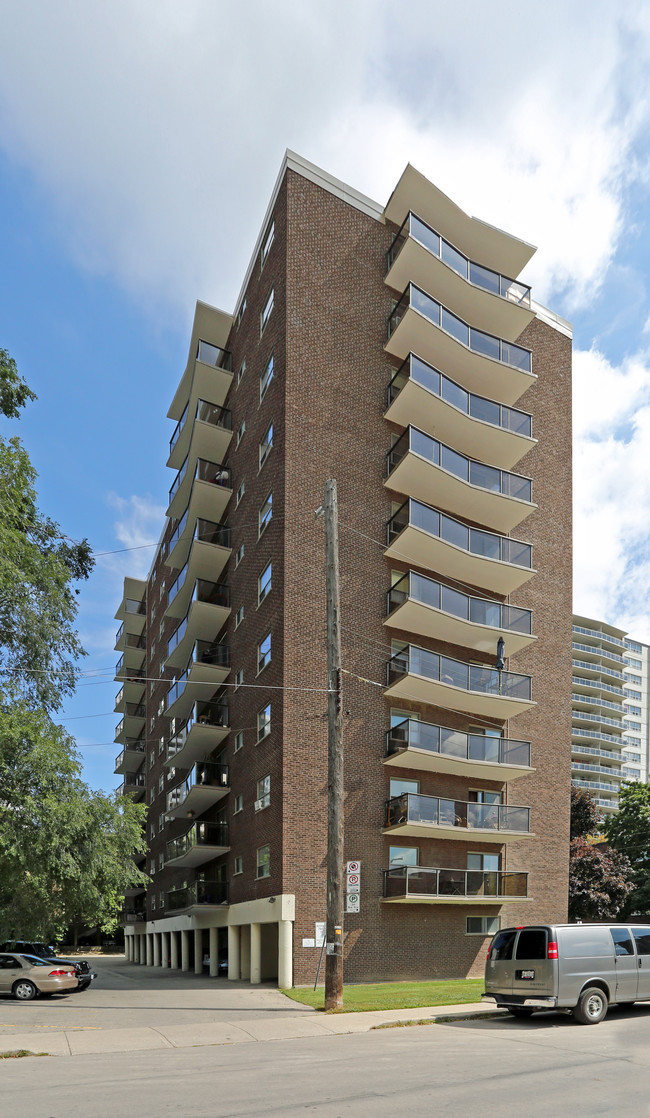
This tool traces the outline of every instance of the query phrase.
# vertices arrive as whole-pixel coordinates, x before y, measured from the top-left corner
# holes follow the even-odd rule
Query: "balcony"
[[[125,923],[129,925],[139,923],[145,923],[147,919],[145,910],[143,909],[131,910],[129,909],[124,911],[124,917]]]
[[[186,718],[197,700],[214,692],[215,688],[224,682],[230,671],[230,650],[227,644],[200,640],[195,642],[188,664],[182,675],[168,690],[166,702],[166,713],[168,717],[182,720]],[[206,689],[211,687],[211,692]]]
[[[474,262],[417,216],[410,211],[395,237],[387,255],[388,272],[384,281],[393,289],[401,292],[410,281],[430,290],[439,298],[480,329],[490,332],[496,329],[504,337],[514,341],[533,318],[530,287]]]
[[[422,637],[469,648],[487,654],[495,654],[499,638],[503,637],[506,656],[514,655],[536,639],[532,634],[532,612],[528,610],[491,600],[471,596],[410,570],[388,592],[385,625]]]
[[[196,702],[187,723],[171,737],[167,745],[165,765],[181,769],[188,769],[197,761],[203,760],[229,733],[229,709],[225,702],[209,701],[207,702]]]
[[[116,675],[124,668],[138,668],[143,665],[146,655],[146,636],[144,632],[140,635],[126,633],[122,623],[116,632],[115,650],[123,652],[116,667]]]
[[[196,563],[203,571],[211,561],[211,566],[208,573],[214,579],[219,577],[231,553],[231,531],[227,524],[220,523],[199,518],[191,519],[189,505],[182,517],[177,523],[170,540],[166,563],[169,567],[180,569],[186,565],[191,553],[196,556]]]
[[[193,412],[200,398],[218,406],[223,406],[233,380],[232,363],[232,354],[214,342],[227,340],[233,318],[206,305],[198,303],[196,310],[188,361],[168,412],[169,418],[179,421],[186,408]],[[206,335],[212,335],[214,343],[207,340]],[[208,315],[213,321],[207,321]]]
[[[198,518],[221,522],[232,493],[232,475],[230,467],[201,458],[194,460],[188,456],[179,470],[169,491],[169,502],[166,516],[177,519],[189,505],[190,520]]]
[[[228,823],[214,823],[200,822],[195,824],[184,834],[167,842],[165,865],[180,868],[200,865],[228,852],[229,848]]]
[[[201,761],[193,766],[187,778],[175,786],[169,794],[172,805],[167,812],[168,819],[199,816],[218,802],[230,791],[228,765],[211,762]]]
[[[402,427],[406,427],[413,423],[432,436],[444,429],[446,436],[458,451],[472,455],[505,469],[511,469],[537,442],[532,436],[532,419],[530,414],[468,391],[411,352],[392,378],[388,388],[386,419]]]
[[[383,900],[389,902],[416,903],[479,904],[500,904],[511,901],[522,901],[528,898],[528,873],[501,871],[481,871],[399,866],[384,872]]]
[[[532,501],[532,484],[530,479],[468,458],[416,428],[409,426],[387,454],[387,478],[384,484],[389,489],[417,499],[426,503],[434,492],[438,502],[447,511],[483,525],[499,533],[508,533],[537,508]]]
[[[518,238],[467,214],[423,175],[409,164],[404,171],[385,208],[385,218],[400,227],[409,211],[417,212],[421,219],[438,230],[468,256],[481,261],[497,271],[517,276],[535,252],[535,248]]]
[[[123,717],[116,728],[115,741],[123,745],[127,739],[134,739],[140,737],[145,727],[146,715],[146,707],[145,703],[125,703]]]
[[[146,621],[146,581],[127,577],[124,580],[124,594],[120,604],[115,614],[115,618],[122,621],[125,633],[140,635],[144,632]]]
[[[141,767],[145,758],[146,752],[146,743],[144,739],[127,739],[125,743],[122,751],[116,758],[114,770],[116,774],[127,774],[137,772]]]
[[[581,690],[592,691],[597,691],[605,695],[609,694],[617,696],[622,700],[624,692],[622,688],[605,683],[602,680],[583,677],[572,676],[572,685],[579,693]],[[619,704],[616,709],[621,709]]]
[[[621,670],[625,667],[624,659],[621,654],[608,649],[573,641],[572,646],[572,650],[586,656],[598,664],[604,659],[621,666]]]
[[[439,772],[484,780],[494,780],[508,782],[536,771],[531,766],[531,748],[529,742],[505,739],[499,736],[466,733],[414,719],[406,719],[387,732],[385,765],[422,771]]]
[[[386,353],[402,362],[413,351],[426,361],[442,368],[469,391],[483,394],[487,391],[507,405],[514,405],[521,396],[537,379],[533,373],[531,351],[511,342],[472,327],[416,285],[410,282],[388,319],[388,340],[385,347]]]
[[[122,686],[116,698],[115,710],[122,710],[123,706],[118,704],[118,699],[121,705],[123,702],[138,703],[143,699],[146,685],[146,673],[144,667],[125,669],[122,665],[122,670],[115,677],[117,682],[122,682]]]
[[[221,462],[228,451],[232,437],[232,416],[230,410],[199,399],[192,411],[188,403],[176,427],[170,441],[170,451],[166,466],[176,469],[180,467],[186,457],[193,459],[200,457]]]
[[[470,527],[440,511],[410,497],[391,518],[387,525],[387,548],[384,553],[388,558],[411,563],[421,568],[434,570],[444,576],[477,586],[483,586],[497,594],[508,595],[520,587],[535,574],[532,564],[532,546],[524,542],[480,529]]]
[[[442,708],[502,720],[512,718],[535,705],[531,697],[531,677],[484,666],[468,664],[413,645],[408,645],[388,662],[386,697],[392,700],[420,702]]]
[[[579,763],[571,761],[571,772],[584,773],[588,774],[593,773],[603,776],[609,781],[620,781],[626,779],[626,774],[620,770],[604,766]],[[618,786],[610,784],[609,788],[618,792]],[[623,764],[623,758],[619,755],[619,763]],[[606,787],[609,785],[601,785],[601,787]]]
[[[131,773],[126,775],[122,784],[117,790],[118,795],[129,795],[133,800],[138,801],[143,800],[146,789],[146,777],[144,773]]]
[[[229,588],[221,584],[208,583],[203,580],[197,580],[190,602],[189,610],[169,639],[165,667],[175,669],[182,668],[189,662],[196,640],[213,644],[230,613],[229,602]]]
[[[531,837],[530,826],[530,808],[500,804],[468,802],[433,796],[407,793],[391,799],[386,803],[386,820],[384,834],[400,834],[405,836],[421,838],[441,838],[498,843]]]
[[[167,894],[167,901],[166,908],[168,912],[177,912],[191,909],[195,907],[204,908],[212,906],[222,906],[228,904],[228,881],[197,881],[188,886],[171,890]]]

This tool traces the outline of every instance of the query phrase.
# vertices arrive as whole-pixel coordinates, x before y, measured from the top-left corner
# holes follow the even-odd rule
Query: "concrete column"
[[[125,935],[125,942],[124,940],[125,948],[125,958],[127,962],[131,961],[130,957],[131,945],[131,939]]]
[[[158,967],[160,966],[160,959],[161,955],[160,946],[160,933],[153,933],[153,961],[152,959],[153,966]]]
[[[218,945],[218,928],[210,928],[209,933],[210,972],[210,976],[214,977],[218,976],[219,972]]]
[[[251,973],[251,944],[250,925],[240,926],[240,973],[241,979],[250,981]]]
[[[178,932],[174,931],[170,931],[170,949],[171,969],[175,970],[179,968],[179,949]]]
[[[293,926],[290,920],[280,920],[278,928],[278,984],[280,988],[290,988],[293,984],[292,954],[293,950]]]
[[[147,941],[147,937],[146,933],[140,933],[140,965],[146,965]]]
[[[184,972],[188,972],[190,968],[189,957],[189,930],[181,930],[181,970]]]
[[[169,964],[169,933],[164,931],[161,935],[161,965],[163,968],[167,968]]]
[[[136,932],[133,937],[133,962],[139,965],[140,959],[140,947],[139,936]]]
[[[146,966],[153,966],[153,947],[154,933],[146,933]]]
[[[239,980],[240,976],[240,930],[239,926],[232,926],[228,925],[228,980]]]
[[[203,974],[203,937],[201,929],[194,929],[194,973],[198,975]]]
[[[251,923],[250,928],[250,984],[258,984],[261,982],[261,925],[258,923]]]

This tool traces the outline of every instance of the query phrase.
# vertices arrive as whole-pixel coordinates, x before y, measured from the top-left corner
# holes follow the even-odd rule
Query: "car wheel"
[[[18,980],[14,985],[12,989],[12,993],[15,998],[19,1000],[31,1000],[35,998],[37,993],[37,988],[30,980]]]
[[[520,1007],[511,1007],[507,1007],[509,1013],[513,1016],[517,1018],[528,1018],[532,1016],[533,1012],[532,1008]]]
[[[573,1016],[578,1023],[588,1025],[599,1023],[606,1015],[608,1007],[608,1000],[606,994],[598,987],[589,987],[583,991],[576,1006],[573,1011]]]

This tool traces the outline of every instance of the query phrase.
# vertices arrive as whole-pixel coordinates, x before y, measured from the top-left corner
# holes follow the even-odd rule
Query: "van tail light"
[[[558,947],[557,942],[553,941],[549,941],[548,946],[547,955],[547,959],[552,960],[558,960]]]
[[[487,962],[490,958],[491,948],[491,943],[490,946],[488,948],[486,956],[486,960]]]

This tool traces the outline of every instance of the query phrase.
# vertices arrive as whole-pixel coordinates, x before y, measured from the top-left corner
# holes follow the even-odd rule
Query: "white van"
[[[491,999],[517,1017],[528,1017],[537,1009],[567,1009],[580,1024],[596,1024],[605,1017],[609,1004],[630,1004],[639,1000],[650,1000],[650,924],[582,924],[520,926],[501,930],[492,938],[486,961],[484,999]]]

